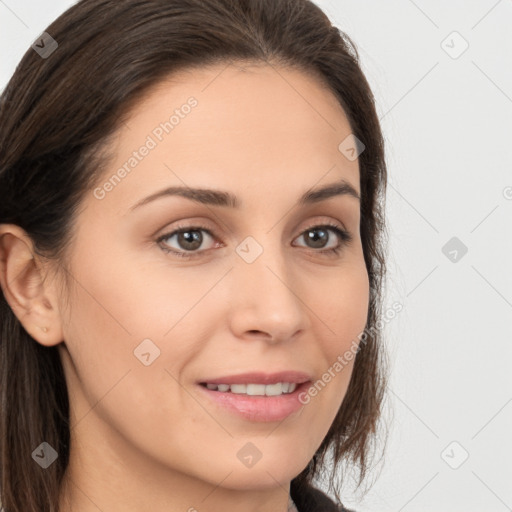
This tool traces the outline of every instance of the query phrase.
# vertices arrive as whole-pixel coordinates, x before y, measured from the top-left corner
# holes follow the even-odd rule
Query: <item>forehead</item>
[[[330,182],[343,177],[359,192],[359,161],[350,161],[339,151],[339,144],[352,133],[349,122],[335,95],[317,79],[297,69],[264,64],[243,65],[222,63],[201,68],[188,68],[165,78],[148,90],[143,99],[132,107],[114,140],[115,158],[108,170],[110,174],[123,167],[122,196],[133,203],[144,194],[153,192],[159,186],[181,185],[196,186],[229,188],[235,192],[267,185],[260,192],[272,193],[269,184],[281,193],[283,189],[291,192],[290,183],[297,183],[298,191],[313,187],[322,180]],[[144,146],[152,148],[137,160],[133,153]],[[120,196],[117,185],[109,197]]]
[[[296,132],[304,129],[304,123],[311,123],[315,129],[321,128],[335,132],[350,130],[349,122],[339,102],[331,90],[318,78],[296,68],[259,63],[244,64],[225,63],[183,69],[160,81],[148,89],[142,100],[131,109],[128,122],[144,123],[152,118],[157,111],[160,117],[184,104],[191,95],[199,101],[199,108],[194,109],[195,117],[199,119],[198,113],[215,112],[220,115],[216,120],[225,128],[251,123],[248,127],[256,128],[255,124],[264,120],[267,133],[281,127]]]

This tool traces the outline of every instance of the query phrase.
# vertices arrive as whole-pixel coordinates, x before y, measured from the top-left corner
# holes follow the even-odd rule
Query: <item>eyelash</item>
[[[309,249],[313,252],[318,252],[322,254],[338,255],[345,245],[351,244],[353,237],[349,232],[340,228],[335,224],[327,222],[319,225],[313,225],[304,230],[300,236],[309,231],[321,228],[328,228],[335,233],[340,241],[340,244],[334,248],[321,250]],[[159,244],[163,241],[181,233],[191,231],[204,231],[214,239],[216,238],[210,229],[202,225],[184,226],[178,225],[175,230],[159,237],[156,241]],[[200,253],[205,251],[194,251],[182,252],[171,249],[162,245],[159,247],[165,252],[181,257],[189,259],[199,256]]]

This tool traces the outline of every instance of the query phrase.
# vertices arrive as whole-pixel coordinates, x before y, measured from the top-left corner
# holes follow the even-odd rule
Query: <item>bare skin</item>
[[[72,435],[71,457],[60,502],[63,512],[133,511],[286,512],[290,481],[304,469],[324,438],[346,393],[353,367],[352,360],[309,403],[280,421],[252,421],[230,412],[207,397],[197,382],[210,378],[253,371],[270,373],[286,370],[305,371],[315,382],[351,345],[365,326],[370,293],[359,230],[360,201],[347,193],[302,206],[296,202],[308,190],[345,180],[360,194],[358,161],[346,159],[337,147],[352,131],[337,99],[316,80],[294,69],[264,65],[241,67],[225,64],[179,73],[153,89],[133,111],[114,142],[115,157],[98,186],[103,192],[87,193],[77,219],[75,236],[68,252],[72,286],[65,293],[49,269],[51,264],[33,256],[32,242],[17,225],[0,225],[1,285],[7,300],[27,331],[39,344],[59,347],[70,396]],[[165,196],[133,209],[134,204],[170,185],[226,190],[238,197],[240,208],[200,204],[184,197]],[[147,140],[149,134],[157,144],[114,186],[103,186]],[[159,141],[153,130],[193,96],[198,102],[192,109]],[[353,240],[344,243],[331,229],[324,230],[324,245],[313,245],[307,234],[329,222],[349,232]],[[157,243],[158,238],[180,226],[203,238],[196,250],[175,235]],[[147,338],[161,351],[147,367],[133,352]],[[249,236],[263,251],[251,264],[235,250]],[[262,455],[250,468],[236,454],[250,441]],[[195,253],[190,260],[162,250]],[[323,252],[339,246],[339,254]],[[210,230],[213,236],[197,228],[198,224]]]

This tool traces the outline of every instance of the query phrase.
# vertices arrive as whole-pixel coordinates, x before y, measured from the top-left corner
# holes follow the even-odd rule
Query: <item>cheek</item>
[[[123,388],[134,366],[133,347],[135,340],[118,319],[119,311],[113,307],[109,295],[89,280],[87,284],[87,290],[82,286],[77,285],[70,307],[64,330],[65,355],[69,354],[70,358],[67,365],[63,360],[70,393],[75,395],[72,405],[77,419],[83,418],[94,405],[98,403],[98,410],[102,408],[101,400],[116,387]]]
[[[71,401],[72,413],[81,435],[88,436],[86,432],[93,433],[105,432],[104,425],[110,425],[142,450],[149,448],[156,456],[163,448],[161,440],[165,433],[170,439],[180,437],[184,425],[175,420],[177,412],[187,410],[179,382],[181,369],[193,355],[195,348],[186,342],[178,343],[172,331],[165,339],[159,332],[170,329],[172,322],[156,326],[151,324],[151,314],[154,321],[157,315],[149,296],[147,303],[132,296],[131,300],[121,294],[117,300],[112,282],[88,280],[88,292],[78,289],[71,307],[67,330],[64,334],[70,358],[63,351],[68,387],[72,396]],[[188,420],[192,423],[204,423],[204,411],[197,406],[188,410]],[[128,329],[120,324],[126,311],[130,314],[126,317]],[[143,305],[145,310],[134,308],[132,302]],[[145,432],[151,432],[150,439],[146,438]]]
[[[329,335],[323,337],[325,341],[325,351],[330,361],[334,361],[338,355],[342,353],[353,344],[354,340],[358,341],[358,336],[365,328],[368,316],[369,298],[369,283],[368,274],[364,262],[354,262],[354,264],[340,272],[339,278],[334,278],[323,284],[322,288],[318,292],[314,303],[318,304],[317,313],[324,325],[324,331]]]
[[[314,401],[325,416],[325,425],[330,425],[341,405],[350,381],[360,337],[366,326],[369,302],[369,283],[367,271],[364,263],[354,263],[349,270],[340,274],[339,278],[330,280],[328,284],[324,284],[310,304],[317,304],[315,311],[319,317],[317,338],[320,342],[321,358],[323,365],[319,370],[321,374],[318,380],[304,399]]]
[[[165,404],[174,404],[176,411],[180,408],[177,379],[181,377],[181,371],[200,349],[202,343],[208,339],[209,325],[204,316],[198,320],[195,306],[219,278],[216,274],[207,279],[191,279],[185,273],[156,270],[161,261],[151,265],[138,263],[137,259],[117,252],[113,246],[111,251],[104,251],[96,255],[101,264],[89,265],[84,263],[94,255],[77,251],[73,274],[76,284],[69,311],[64,336],[77,379],[70,375],[70,385],[84,396],[76,402],[78,418],[82,416],[95,404],[101,400],[97,407],[98,413],[118,415],[115,423],[139,416],[132,411],[152,410],[155,415],[155,403],[160,414],[165,415]],[[169,279],[161,279],[167,275]]]

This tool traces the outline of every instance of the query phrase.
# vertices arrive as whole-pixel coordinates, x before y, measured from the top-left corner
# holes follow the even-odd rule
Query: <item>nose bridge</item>
[[[256,330],[265,332],[276,338],[289,338],[299,329],[304,328],[305,324],[305,315],[304,304],[299,298],[294,281],[293,268],[288,261],[280,240],[275,236],[267,234],[258,238],[249,236],[240,243],[236,250],[238,255],[232,275],[235,286],[233,293],[235,315],[238,319],[243,318],[243,329],[252,331]]]

